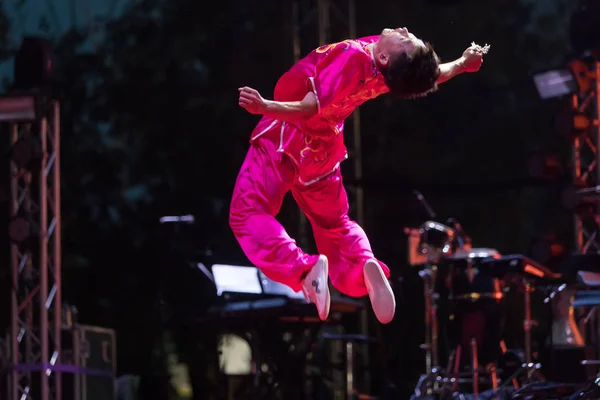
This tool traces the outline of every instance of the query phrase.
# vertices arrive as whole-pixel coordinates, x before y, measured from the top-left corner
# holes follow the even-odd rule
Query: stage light
[[[53,76],[53,67],[51,57],[51,45],[45,38],[29,36],[24,38],[14,60],[14,77],[16,89],[20,90],[43,89],[48,89]]]
[[[564,257],[567,253],[567,249],[564,243],[562,243],[555,239],[553,235],[547,235],[534,241],[530,248],[531,257],[535,260],[543,264],[547,264],[554,260]]]
[[[534,74],[533,79],[538,93],[541,99],[548,99],[566,96],[577,92],[578,88],[577,81],[572,72],[568,69],[561,69],[557,70],[552,70],[536,74]]]
[[[10,219],[9,226],[9,237],[12,242],[16,244],[22,244],[25,242],[31,237],[32,231],[31,223],[24,217],[20,216],[16,216]]]
[[[159,222],[162,224],[167,224],[171,223],[174,224],[184,223],[189,224],[193,224],[195,221],[195,217],[192,215],[183,215],[179,216],[164,216],[160,217]]]
[[[35,121],[38,113],[38,102],[35,96],[29,95],[8,94],[10,95],[6,95],[0,96],[0,121],[19,122]]]
[[[530,177],[543,180],[554,181],[561,177],[564,173],[564,168],[557,155],[543,151],[540,151],[535,153],[529,158],[527,168]]]
[[[582,60],[578,59],[570,62],[568,67],[550,70],[534,74],[533,78],[539,97],[545,100],[553,98],[559,98],[571,95],[577,93],[588,93],[592,87],[595,80],[594,72],[590,71],[588,64]]]
[[[557,133],[561,136],[572,138],[581,136],[587,134],[594,125],[594,122],[585,114],[575,112],[574,110],[566,110],[556,114],[555,121],[555,128]]]
[[[23,138],[25,139],[20,139],[11,146],[10,150],[11,158],[16,165],[21,169],[32,169],[40,163],[42,159],[42,153],[40,144],[35,138]]]

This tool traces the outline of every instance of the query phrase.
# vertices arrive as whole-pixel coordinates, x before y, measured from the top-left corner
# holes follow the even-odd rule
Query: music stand
[[[220,264],[216,264],[211,267],[212,273],[212,281],[214,282],[218,297],[232,293],[281,297],[301,300],[305,297],[302,292],[295,292],[288,286],[270,279],[261,271],[257,268],[252,266],[239,266]],[[203,272],[207,270],[202,263],[197,265]]]
[[[263,294],[263,289],[259,278],[258,271],[255,267],[227,265],[223,264],[215,264],[211,267],[214,283],[219,297],[231,293],[253,294],[258,295]]]
[[[217,295],[227,298],[232,294],[253,295],[255,296],[264,294],[257,268],[248,266],[239,266],[220,264],[214,264],[211,268],[213,280],[217,291]],[[263,374],[261,368],[263,357],[259,332],[254,329],[250,329],[250,335],[246,337],[250,347],[251,357],[251,372],[253,376],[252,383],[254,391],[258,393],[260,387]],[[238,307],[244,308],[248,306],[246,303],[238,304],[234,302],[229,304],[234,310]]]
[[[262,271],[258,270],[258,274],[261,286],[264,294],[278,296],[283,296],[292,299],[304,300],[304,295],[301,291],[295,292],[288,286],[278,282],[274,281],[266,276]]]
[[[216,288],[217,296],[228,298],[235,294],[235,298],[249,296],[249,301],[229,301],[219,309],[234,313],[255,310],[283,307],[295,300],[304,298],[302,292],[296,293],[286,285],[276,282],[269,278],[257,268],[252,266],[243,266],[216,264],[211,267],[212,280]],[[260,322],[260,318],[253,318],[250,325],[244,325],[243,332],[246,333],[245,338],[250,347],[252,384],[254,393],[257,398],[262,398],[262,390],[274,390],[272,382],[281,372],[275,368],[261,369],[264,364],[271,365],[275,356],[283,356],[279,353],[273,355],[272,351],[266,351],[274,345],[262,334],[263,326]],[[198,268],[206,270],[204,266],[199,264]],[[311,338],[311,344],[315,340]]]

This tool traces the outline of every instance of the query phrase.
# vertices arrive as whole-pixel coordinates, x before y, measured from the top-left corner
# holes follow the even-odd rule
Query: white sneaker
[[[324,322],[328,317],[330,309],[330,293],[328,283],[328,260],[326,256],[320,255],[317,262],[306,276],[303,282],[302,289],[306,301],[310,303],[309,298],[314,302],[318,310],[319,318]]]
[[[386,324],[392,321],[395,313],[396,304],[394,295],[390,285],[379,263],[376,260],[372,259],[366,262],[363,271],[366,285],[374,313],[379,322],[383,324]]]

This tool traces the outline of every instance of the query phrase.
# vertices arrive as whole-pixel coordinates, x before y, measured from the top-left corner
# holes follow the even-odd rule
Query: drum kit
[[[472,248],[470,239],[457,221],[451,219],[443,223],[434,221],[435,215],[425,203],[432,220],[427,221],[418,228],[408,230],[410,251],[409,260],[410,264],[417,267],[423,282],[425,314],[425,341],[421,347],[425,353],[425,372],[419,380],[412,399],[452,397],[452,393],[472,393],[476,400],[483,391],[495,393],[501,390],[516,389],[525,384],[542,381],[541,366],[533,357],[531,328],[536,324],[532,319],[532,293],[540,286],[558,288],[551,284],[558,275],[522,255],[503,256],[494,248]],[[514,292],[522,309],[518,314],[523,316],[519,345],[523,350],[509,350],[503,339],[507,300]]]

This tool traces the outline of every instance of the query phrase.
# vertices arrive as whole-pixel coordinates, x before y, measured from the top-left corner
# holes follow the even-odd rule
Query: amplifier
[[[70,366],[62,376],[62,384],[63,400],[116,400],[116,336],[114,330],[106,328],[75,324],[71,329],[63,330],[62,345],[62,365]]]

